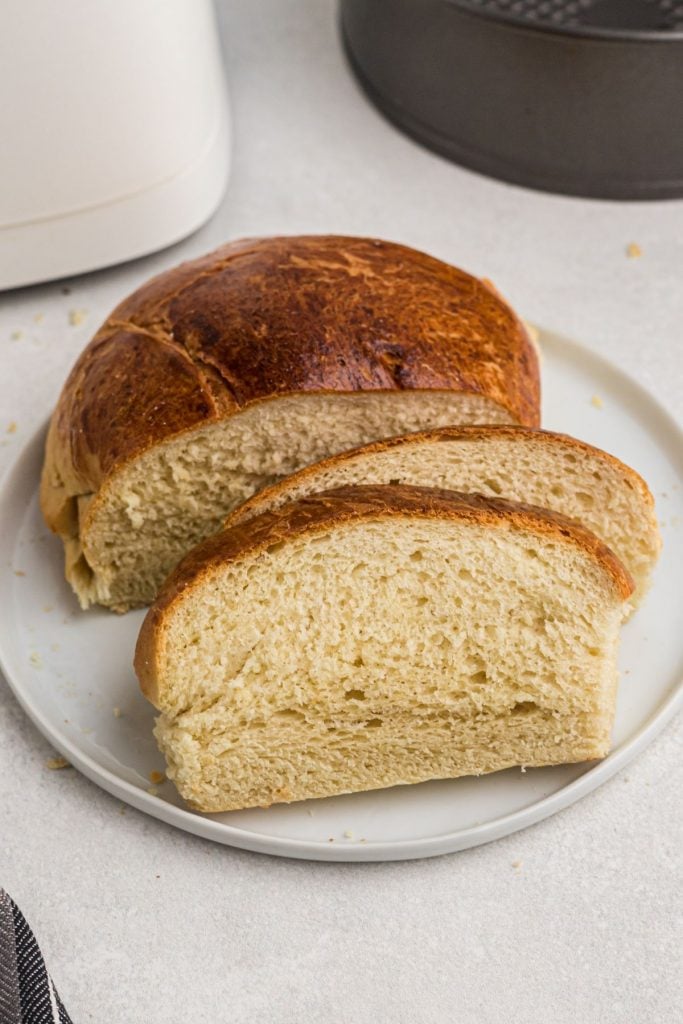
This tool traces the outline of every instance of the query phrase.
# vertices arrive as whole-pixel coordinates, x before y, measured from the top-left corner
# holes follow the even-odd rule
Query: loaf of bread
[[[652,495],[642,477],[619,460],[601,450],[566,435],[516,426],[492,426],[447,427],[373,443],[352,451],[338,454],[304,469],[263,490],[230,513],[226,525],[232,525],[306,495],[345,485],[396,483],[436,487],[505,498],[547,508],[579,520],[617,554],[635,580],[634,605],[645,595],[661,544]]]
[[[167,581],[143,623],[134,663],[144,692],[160,711],[155,733],[179,793],[197,810],[215,812],[493,771],[516,765],[534,766],[601,758],[609,749],[617,683],[616,656],[620,621],[633,584],[618,558],[587,529],[554,513],[504,500],[408,486],[354,486],[299,499],[212,536],[187,556]]]
[[[217,529],[231,509],[260,488],[312,462],[367,441],[432,426],[455,423],[502,422],[539,424],[539,388],[537,356],[524,325],[489,284],[415,250],[378,240],[327,236],[242,240],[153,279],[116,308],[75,365],[61,395],[49,429],[41,493],[44,519],[64,540],[67,576],[84,607],[94,602],[119,610],[150,602],[167,573],[194,544]]]

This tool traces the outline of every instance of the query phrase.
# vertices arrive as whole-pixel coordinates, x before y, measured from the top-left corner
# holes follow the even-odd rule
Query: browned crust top
[[[649,508],[654,509],[654,499],[646,483],[638,473],[614,456],[585,442],[566,434],[516,425],[476,424],[470,425],[440,427],[376,441],[336,454],[305,467],[258,492],[234,509],[226,519],[225,526],[229,527],[253,517],[269,506],[271,501],[286,494],[296,486],[346,462],[369,457],[397,448],[452,442],[506,439],[521,443],[556,445],[561,444],[581,454],[587,454],[599,459],[623,476],[639,494]]]
[[[229,416],[252,403],[285,394],[358,391],[452,390],[484,395],[507,409],[516,421],[533,426],[539,423],[539,375],[536,355],[522,322],[491,287],[471,275],[408,247],[373,239],[332,236],[301,236],[241,240],[154,278],[117,307],[78,360],[63,389],[52,423],[48,473],[70,494],[95,492],[112,469],[152,446],[186,430]]]
[[[299,499],[215,534],[197,546],[183,559],[164,584],[143,623],[136,648],[135,669],[145,695],[154,703],[157,697],[156,645],[158,631],[168,610],[183,594],[226,564],[255,556],[281,543],[348,524],[396,518],[448,520],[507,530],[524,530],[573,544],[583,550],[602,567],[618,599],[626,602],[634,590],[633,580],[617,556],[590,531],[563,515],[522,503],[439,489],[401,485],[355,485],[338,488]]]

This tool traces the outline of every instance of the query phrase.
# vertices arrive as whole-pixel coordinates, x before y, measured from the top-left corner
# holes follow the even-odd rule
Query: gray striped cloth
[[[63,1006],[46,968],[44,960],[33,934],[20,910],[4,890],[0,888],[0,1024],[71,1024],[71,1020]]]

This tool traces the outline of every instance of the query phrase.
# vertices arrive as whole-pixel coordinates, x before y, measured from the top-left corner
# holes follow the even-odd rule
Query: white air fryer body
[[[0,163],[0,288],[9,288],[96,269],[148,253],[177,241],[198,227],[215,209],[226,183],[229,159],[229,128],[227,95],[211,0],[89,0],[5,0],[0,43],[0,133],[3,157]]]

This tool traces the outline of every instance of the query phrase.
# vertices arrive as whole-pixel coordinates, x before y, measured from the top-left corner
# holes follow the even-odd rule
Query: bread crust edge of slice
[[[473,425],[447,426],[413,432],[372,442],[335,454],[304,467],[258,492],[231,511],[224,523],[224,527],[232,527],[268,510],[270,499],[285,495],[296,485],[317,474],[357,458],[379,454],[395,449],[412,445],[445,443],[451,441],[474,441],[498,438],[512,439],[521,443],[562,443],[576,451],[597,458],[620,473],[633,484],[650,511],[654,512],[655,504],[653,495],[644,479],[638,472],[615,456],[591,444],[564,433],[516,424]]]

